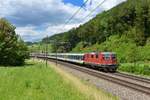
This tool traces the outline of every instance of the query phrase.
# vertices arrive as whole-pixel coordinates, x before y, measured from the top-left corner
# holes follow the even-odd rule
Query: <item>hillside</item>
[[[125,62],[146,61],[150,61],[150,0],[127,0],[127,1],[115,7],[108,11],[105,11],[99,14],[94,18],[88,22],[83,25],[82,25],[75,29],[71,29],[70,31],[63,33],[54,35],[48,38],[49,41],[57,41],[57,44],[53,43],[52,47],[53,52],[55,52],[56,48],[55,48],[57,45],[58,52],[81,52],[102,51],[113,51],[117,53],[120,62]],[[46,42],[46,38],[42,40],[42,42]],[[59,42],[66,42],[62,44],[58,44]]]

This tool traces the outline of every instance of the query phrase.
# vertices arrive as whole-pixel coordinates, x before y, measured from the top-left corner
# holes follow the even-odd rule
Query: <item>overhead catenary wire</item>
[[[75,17],[86,4],[89,0],[86,0],[75,13],[66,21],[63,27],[64,29],[66,25]]]
[[[66,21],[62,28],[63,30],[69,22],[76,16],[79,12],[86,4],[89,0],[86,0],[75,13]],[[104,0],[100,3],[92,10],[91,11],[88,15],[83,18],[83,20],[87,19],[91,14],[103,4],[108,0]]]
[[[86,4],[89,0],[86,0],[75,13],[66,21],[62,28],[63,30],[69,22],[75,17]],[[91,14],[103,4],[108,0],[104,0],[99,4],[92,10],[91,11],[88,15],[83,18],[83,20],[87,19]]]
[[[87,16],[83,17],[83,19],[86,19],[96,10],[108,0],[104,0],[100,3],[92,10],[91,11]]]
[[[86,4],[89,0],[86,0],[76,12],[68,19],[68,22],[67,20],[62,29],[65,28],[66,25],[76,16],[79,12]],[[108,0],[103,0],[103,1],[99,3],[96,7],[89,12],[89,14],[82,18],[84,19],[82,21],[86,19],[96,10],[106,2]]]

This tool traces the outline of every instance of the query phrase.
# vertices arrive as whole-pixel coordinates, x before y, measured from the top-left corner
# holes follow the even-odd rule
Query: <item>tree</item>
[[[29,57],[29,54],[28,49],[24,42],[20,39],[18,35],[16,35],[15,31],[15,27],[6,20],[7,19],[2,18],[1,20],[0,18],[0,65],[20,65],[24,64],[25,59]]]

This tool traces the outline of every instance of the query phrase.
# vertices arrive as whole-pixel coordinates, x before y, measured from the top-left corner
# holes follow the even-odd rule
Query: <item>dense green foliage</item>
[[[29,54],[27,48],[27,47],[24,43],[15,32],[15,27],[12,25],[6,20],[2,18],[1,20],[0,18],[0,65],[21,65],[23,64],[25,59],[28,58]]]
[[[65,45],[57,46],[58,47],[58,51],[63,52],[81,52],[102,51],[113,51],[117,53],[120,62],[127,62],[146,61],[150,61],[150,9],[150,0],[127,0],[126,2],[122,3],[108,11],[105,11],[100,14],[99,14],[94,18],[88,22],[75,29],[71,29],[70,31],[63,33],[54,35],[54,36],[48,38],[49,41],[57,41],[57,43],[66,42],[66,44]],[[56,45],[57,44],[53,44],[52,47],[52,51],[55,52],[56,50],[54,49]],[[48,39],[46,38],[42,40],[44,42]]]
[[[121,64],[121,66],[119,68],[120,71],[123,71],[136,74],[139,75],[150,76],[150,66],[149,65],[150,63],[145,64],[147,63],[144,64],[138,63],[133,64],[135,63],[123,63],[125,64]]]

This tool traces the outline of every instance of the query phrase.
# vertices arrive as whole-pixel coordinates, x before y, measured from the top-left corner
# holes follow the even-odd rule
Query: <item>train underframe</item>
[[[84,65],[88,66],[86,67],[91,67],[91,68],[95,69],[106,72],[116,72],[116,71],[118,67],[118,65],[103,65],[90,63],[84,63]]]

